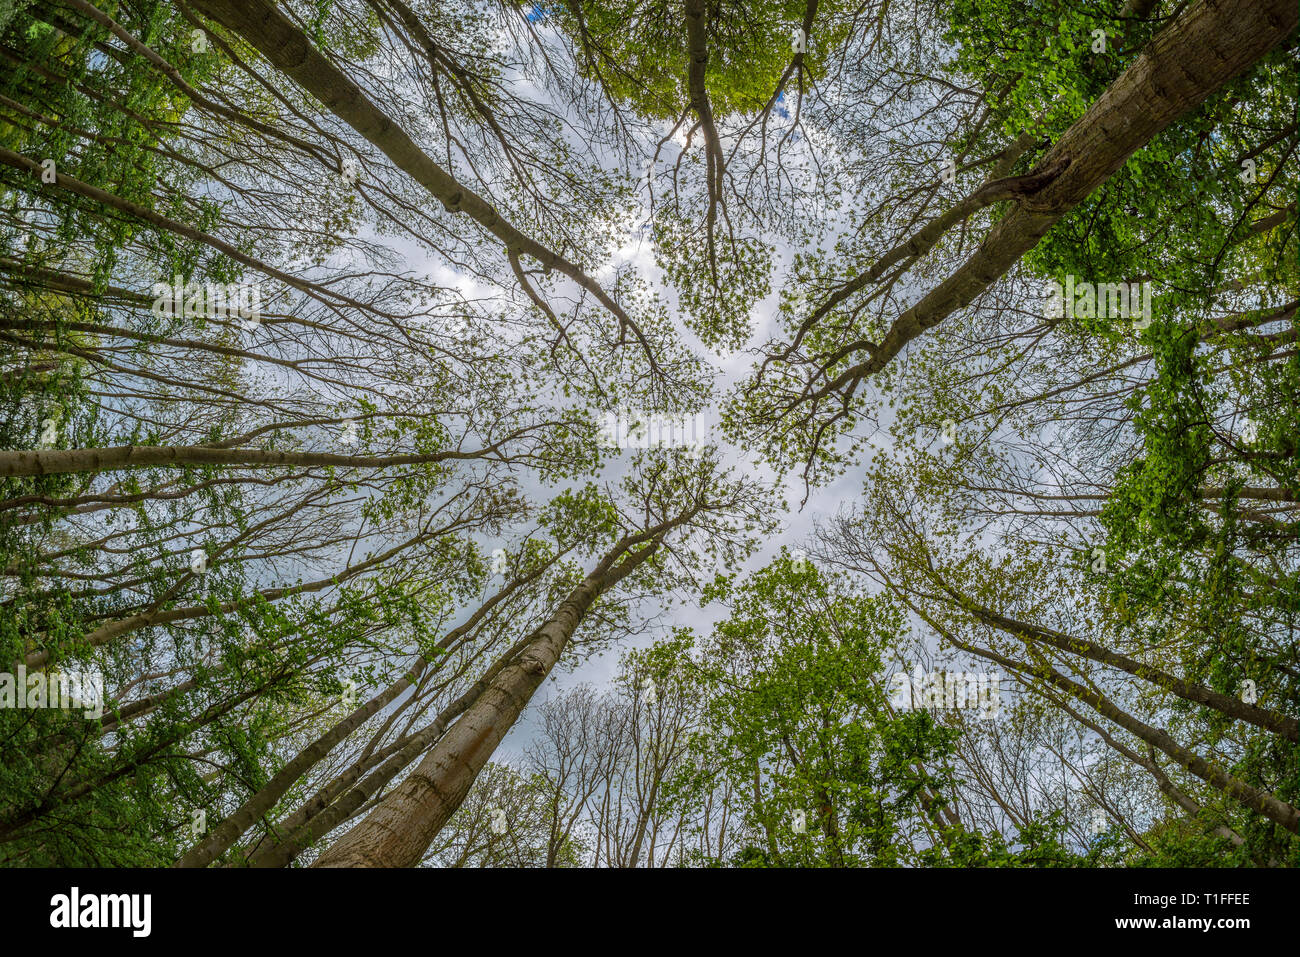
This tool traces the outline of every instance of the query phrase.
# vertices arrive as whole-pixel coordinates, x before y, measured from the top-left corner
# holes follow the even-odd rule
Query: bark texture
[[[866,347],[870,358],[844,371],[815,395],[830,394],[882,369],[914,338],[973,301],[1035,246],[1052,226],[1072,210],[1157,134],[1280,44],[1296,29],[1299,16],[1295,0],[1201,0],[1153,38],[1141,54],[1040,161],[1039,170],[1062,170],[1041,190],[1024,198],[993,229],[980,247],[955,273],[895,320],[879,345]]]
[[[489,687],[424,758],[414,771],[359,824],[341,838],[313,865],[320,867],[416,867],[436,836],[467,795],[475,779],[559,659],[576,628],[595,600],[648,558],[658,546],[656,540],[629,553],[616,565],[604,562],[568,595],[552,617],[533,633],[527,647],[514,662],[501,671]]]

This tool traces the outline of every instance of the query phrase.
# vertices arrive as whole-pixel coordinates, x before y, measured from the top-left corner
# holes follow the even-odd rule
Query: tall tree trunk
[[[1154,37],[1138,57],[1041,160],[1039,170],[1065,168],[1033,196],[1026,197],[993,229],[980,247],[955,273],[897,318],[879,344],[867,347],[869,358],[845,371],[813,395],[822,397],[881,370],[912,340],[976,298],[1017,263],[1058,222],[1125,163],[1129,157],[1176,120],[1286,39],[1296,28],[1299,17],[1295,0],[1202,0]]]
[[[621,330],[631,330],[645,348],[649,348],[640,330],[598,283],[573,262],[551,250],[513,226],[489,202],[465,186],[437,164],[349,78],[314,47],[303,33],[268,0],[194,0],[193,7],[249,42],[277,69],[289,76],[390,159],[397,166],[421,184],[451,212],[463,212],[504,243],[510,253],[525,253],[539,261],[548,270],[555,269],[583,287],[617,317]]]
[[[943,583],[946,591],[953,595],[962,608],[981,621],[1026,642],[1037,641],[1057,649],[1114,667],[1147,681],[1185,700],[1216,710],[1232,719],[1246,722],[1284,737],[1293,742],[1298,741],[1298,723],[1296,719],[1269,709],[1243,702],[1240,698],[1224,694],[1169,673],[1155,666],[1113,651],[1089,640],[1001,615]]]
[[[297,781],[367,720],[418,682],[428,668],[429,661],[422,659],[414,664],[407,674],[347,716],[297,754],[270,781],[177,862],[178,867],[205,867],[227,850],[259,819],[269,812]],[[475,611],[467,621],[444,636],[435,647],[446,650],[474,629],[490,611],[523,585],[536,579],[551,564],[547,562],[528,574],[510,582]]]
[[[909,601],[909,606],[954,647],[1002,665],[1012,671],[1042,680],[1070,694],[1150,746],[1163,752],[1188,771],[1235,800],[1277,823],[1293,833],[1300,833],[1300,810],[1267,791],[1250,785],[1241,779],[1224,771],[1219,763],[1209,761],[1189,749],[1183,747],[1165,730],[1147,724],[1119,707],[1110,699],[1096,690],[1069,678],[1052,668],[1041,664],[1028,664],[962,641]]]
[[[555,666],[579,623],[596,599],[650,557],[658,547],[662,535],[630,551],[616,564],[607,558],[569,594],[552,617],[534,632],[526,650],[492,682],[491,686],[445,735],[417,768],[362,821],[333,845],[314,865],[325,867],[412,867],[418,864],[440,830],[462,802],[480,771],[523,711],[542,682]]]
[[[487,448],[468,452],[450,450],[433,453],[375,456],[312,452],[292,452],[251,449],[230,449],[207,446],[122,446],[95,448],[0,451],[0,478],[117,470],[126,468],[212,466],[272,468],[290,466],[335,466],[353,468],[385,468],[404,465],[436,464],[444,461],[486,458],[499,451],[501,442]]]

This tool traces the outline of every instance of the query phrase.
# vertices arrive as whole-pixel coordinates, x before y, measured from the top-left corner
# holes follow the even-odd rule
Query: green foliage
[[[618,0],[611,2],[558,4],[544,8],[546,19],[571,37],[586,77],[599,81],[610,96],[626,101],[647,116],[677,121],[687,94],[687,67],[683,53],[687,46],[687,25],[681,4],[659,0]],[[795,51],[794,37],[802,25],[807,5],[801,0],[782,0],[778,3],[727,0],[705,4],[709,60],[706,83],[714,113],[720,117],[761,109],[772,96]],[[823,31],[815,28],[805,42],[809,68],[818,73],[843,31]],[[821,3],[818,17],[831,20],[841,7],[839,3]]]

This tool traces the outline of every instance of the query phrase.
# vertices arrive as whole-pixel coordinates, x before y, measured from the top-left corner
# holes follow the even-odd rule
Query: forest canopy
[[[1300,865],[1300,353],[1297,349],[1300,38],[1295,0],[558,0],[0,0],[0,864],[10,867],[1180,867]]]

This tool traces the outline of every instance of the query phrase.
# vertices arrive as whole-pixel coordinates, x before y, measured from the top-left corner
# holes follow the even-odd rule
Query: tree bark
[[[376,456],[313,452],[284,452],[249,449],[226,449],[208,446],[123,446],[96,448],[0,451],[0,478],[105,471],[128,468],[204,466],[222,466],[270,468],[288,466],[336,466],[348,468],[385,468],[404,465],[435,464],[443,461],[485,458],[498,451],[501,443],[484,449],[465,452],[452,450],[434,453]]]
[[[981,246],[956,272],[895,320],[879,345],[866,347],[870,358],[846,370],[809,398],[826,396],[884,368],[913,339],[974,300],[1016,264],[1057,223],[1161,131],[1285,40],[1296,28],[1299,17],[1294,0],[1202,0],[1154,37],[1140,55],[1042,159],[1039,169],[1065,168],[1047,186],[1021,202],[995,226]]]
[[[269,812],[298,780],[365,722],[416,684],[428,669],[429,661],[423,658],[414,664],[407,674],[344,718],[302,750],[279,771],[271,780],[178,861],[177,867],[202,867],[208,865],[228,849],[259,819]],[[475,611],[465,623],[449,632],[437,645],[438,649],[445,650],[469,633],[485,618],[489,611],[524,584],[538,578],[546,564],[523,577],[510,582]]]
[[[361,822],[331,846],[313,866],[326,867],[412,867],[418,865],[435,837],[462,802],[480,771],[523,711],[542,682],[554,667],[580,622],[597,598],[649,558],[658,546],[661,536],[630,552],[616,565],[607,559],[567,596],[552,617],[534,632],[526,650],[492,682],[490,687],[444,736],[418,767]]]
[[[436,163],[350,79],[313,46],[307,37],[268,0],[194,0],[193,7],[254,46],[271,64],[303,87],[327,108],[388,157],[398,167],[420,183],[452,213],[461,211],[503,242],[508,251],[525,253],[539,261],[546,270],[556,269],[592,294],[618,319],[621,329],[630,329],[646,347],[639,329],[598,283],[574,263],[521,232],[482,197],[466,187]]]

